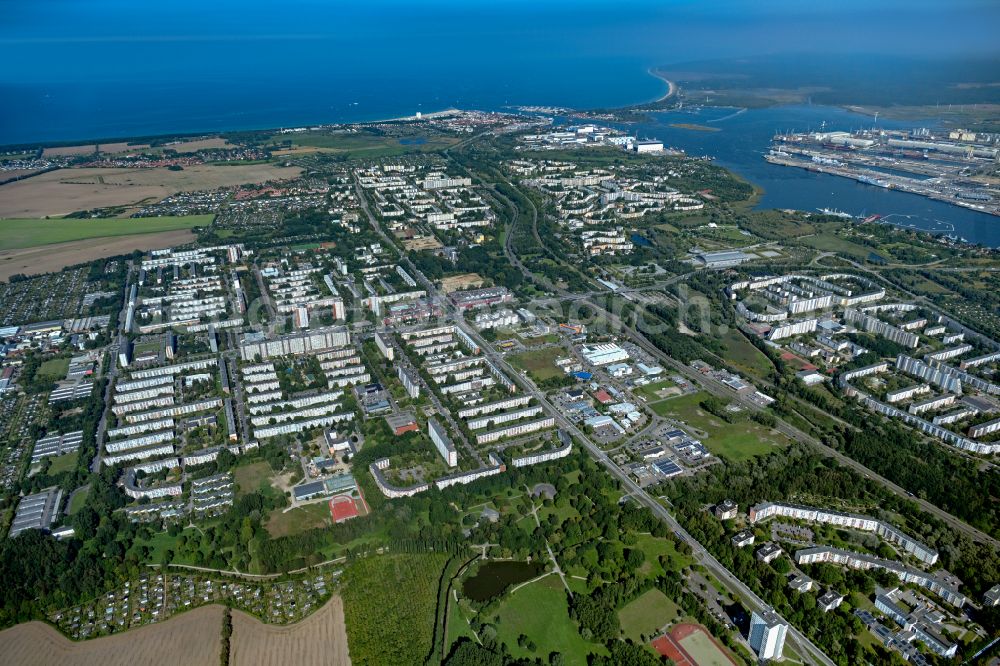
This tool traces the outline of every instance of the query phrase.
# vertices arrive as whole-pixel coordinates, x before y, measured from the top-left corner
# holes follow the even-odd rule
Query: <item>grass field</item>
[[[652,636],[664,625],[677,619],[680,614],[679,606],[657,589],[653,589],[646,592],[622,608],[618,613],[622,629],[627,637],[638,643],[642,643],[642,636]]]
[[[707,434],[702,442],[712,453],[733,460],[741,460],[775,451],[775,446],[784,447],[788,442],[787,438],[755,422],[744,419],[733,424],[728,423],[702,409],[699,403],[709,395],[703,391],[697,393],[653,403],[649,406],[658,414],[680,420]]]
[[[67,513],[72,516],[86,505],[88,493],[86,490],[82,492],[78,492],[72,495],[67,509]]]
[[[766,376],[772,368],[770,361],[765,355],[750,342],[746,338],[741,332],[731,328],[721,340],[726,346],[727,352],[724,356],[725,359],[745,372],[762,377]]]
[[[562,376],[562,370],[554,365],[554,360],[564,355],[564,351],[558,347],[548,347],[509,356],[506,359],[516,368],[527,371],[534,380],[539,381]]]
[[[42,363],[37,370],[37,375],[41,375],[53,377],[63,378],[68,371],[70,358],[53,358]]]
[[[310,529],[331,525],[330,511],[327,502],[318,502],[293,509],[286,512],[282,509],[275,509],[270,513],[265,526],[272,538],[276,538],[295,534]]]
[[[642,564],[642,573],[651,573],[655,576],[663,575],[665,569],[679,572],[685,567],[690,565],[694,562],[690,556],[683,555],[677,551],[673,543],[669,540],[655,537],[649,534],[636,534],[635,547],[640,549],[644,552],[646,561]],[[668,558],[664,566],[660,564],[660,557]]]
[[[74,219],[54,219],[50,220],[28,219],[10,219],[0,220],[0,250],[20,249],[94,238],[118,237],[187,229],[199,226],[207,226],[213,219],[213,215],[196,215],[192,216],[142,218]]]
[[[78,457],[78,452],[75,451],[52,458],[49,470],[49,474],[55,475],[63,472],[72,471],[76,465]]]
[[[603,646],[587,642],[580,635],[574,623],[569,617],[565,589],[557,576],[551,575],[518,589],[503,600],[496,614],[498,638],[509,646],[513,657],[546,657],[550,651],[557,651],[563,654],[567,664],[587,664],[587,655],[593,652],[605,653]],[[538,645],[543,653],[536,654],[518,646],[518,638],[522,633]]]
[[[306,132],[293,135],[276,135],[270,138],[277,143],[290,139],[292,143],[292,147],[275,149],[272,154],[279,156],[318,152],[334,153],[350,157],[362,157],[369,158],[393,156],[407,153],[436,151],[454,145],[460,139],[449,137],[398,136],[382,136],[371,134],[344,134],[312,133]]]
[[[270,479],[273,474],[273,470],[267,462],[256,462],[248,465],[240,465],[233,470],[237,488],[237,496],[243,496],[259,490],[267,492],[274,489],[270,484]]]
[[[634,393],[645,397],[650,402],[661,400],[673,393],[669,389],[673,388],[677,385],[671,380],[665,380],[645,385],[634,389]],[[659,395],[660,391],[664,391],[663,396]]]

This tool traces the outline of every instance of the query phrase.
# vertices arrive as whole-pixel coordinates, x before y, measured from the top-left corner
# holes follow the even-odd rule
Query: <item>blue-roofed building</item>
[[[592,379],[593,375],[592,373],[584,371],[580,371],[572,373],[575,378],[580,381],[588,381]]]

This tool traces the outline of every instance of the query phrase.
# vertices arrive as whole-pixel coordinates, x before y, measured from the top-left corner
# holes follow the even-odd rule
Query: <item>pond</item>
[[[474,601],[482,602],[499,595],[512,585],[529,580],[541,574],[544,570],[544,565],[536,562],[504,561],[494,561],[483,564],[479,569],[476,575],[466,580],[463,585],[462,591],[465,596]]]

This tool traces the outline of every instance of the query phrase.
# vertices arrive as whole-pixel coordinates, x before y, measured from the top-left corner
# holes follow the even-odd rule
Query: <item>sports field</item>
[[[213,215],[184,216],[140,218],[68,219],[10,219],[0,220],[0,251],[28,248],[87,239],[128,236],[188,229],[199,226],[208,226],[212,221]]]
[[[704,628],[696,624],[684,623],[675,626],[666,634],[658,638],[651,643],[652,647],[662,655],[672,660],[676,666],[736,666],[736,662],[729,656],[725,650]]]
[[[665,625],[678,618],[679,606],[657,589],[651,589],[621,608],[618,613],[621,626],[626,636],[636,642],[642,642],[642,635],[649,636],[655,634]]]

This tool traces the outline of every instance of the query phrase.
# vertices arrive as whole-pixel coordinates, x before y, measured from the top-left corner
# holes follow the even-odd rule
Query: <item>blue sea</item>
[[[691,0],[422,0],[368,0],[363,3],[323,0],[177,0],[165,4],[124,0],[0,0],[0,145],[376,120],[450,108],[499,109],[509,105],[546,105],[585,108],[621,106],[654,100],[666,92],[666,84],[648,74],[651,67],[700,59],[801,52],[858,53],[875,46],[890,54],[921,54],[929,42],[943,51],[995,49],[995,8],[974,0],[956,0],[946,5],[925,0],[820,0],[805,4],[799,0],[695,2]],[[765,189],[764,206],[810,209],[829,206],[853,213],[880,213],[899,223],[958,235],[1000,247],[1000,220],[909,195],[767,164],[760,159],[774,130],[813,128],[825,119],[830,127],[858,126],[867,119],[826,107],[794,107],[733,114],[733,110],[705,109],[698,114],[659,115],[638,131],[696,154],[708,153]],[[722,132],[704,133],[669,128],[670,122],[716,123]],[[816,29],[850,18],[851,30]]]

